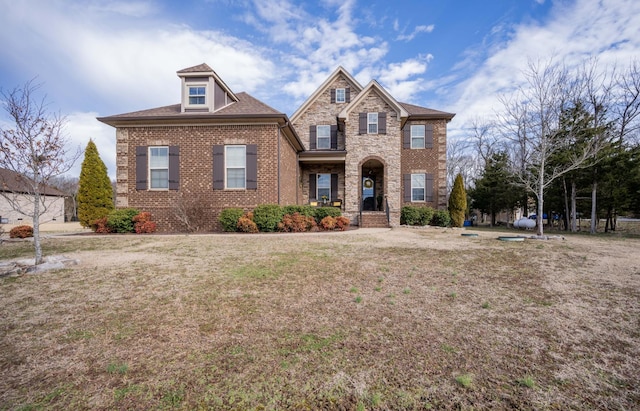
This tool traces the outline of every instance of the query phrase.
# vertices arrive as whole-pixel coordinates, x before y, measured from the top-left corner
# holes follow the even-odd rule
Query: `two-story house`
[[[117,207],[132,207],[151,212],[163,232],[183,230],[185,206],[197,204],[206,211],[200,214],[206,230],[218,230],[217,216],[225,207],[240,207],[249,210],[260,204],[305,204],[338,206],[353,223],[363,226],[399,224],[401,207],[406,204],[423,205],[441,208],[446,205],[446,124],[453,118],[452,114],[398,102],[374,80],[363,88],[347,71],[340,67],[313,93],[290,118],[245,93],[235,94],[209,66],[203,64],[176,72],[181,80],[182,100],[180,104],[100,118],[99,120],[116,128],[117,158]]]

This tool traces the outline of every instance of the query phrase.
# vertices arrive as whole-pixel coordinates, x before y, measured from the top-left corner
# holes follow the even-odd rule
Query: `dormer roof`
[[[316,90],[296,111],[291,118],[291,122],[296,122],[297,118],[308,109],[309,106],[322,94],[341,76],[347,81],[354,90],[358,93],[363,89],[362,85],[348,72],[341,66],[339,66]]]

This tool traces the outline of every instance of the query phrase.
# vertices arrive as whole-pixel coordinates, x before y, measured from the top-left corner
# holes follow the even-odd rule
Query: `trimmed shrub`
[[[24,238],[33,237],[33,229],[31,226],[27,225],[21,225],[12,228],[9,233],[9,237],[12,238]]]
[[[255,222],[250,219],[247,215],[243,215],[238,219],[237,226],[237,231],[241,232],[250,233],[258,233],[259,231],[257,226]]]
[[[342,214],[339,208],[335,207],[318,207],[320,208],[315,208],[315,217],[316,221],[320,224],[323,219],[328,216],[335,218],[341,216]]]
[[[284,214],[282,207],[275,204],[258,205],[253,211],[253,220],[260,231],[265,232],[273,232],[277,230],[278,223],[282,221]]]
[[[433,217],[431,221],[431,225],[443,227],[447,227],[450,223],[451,221],[448,210],[437,210],[436,212],[435,210]]]
[[[91,223],[91,229],[96,233],[103,234],[107,234],[112,232],[108,225],[107,218],[108,217],[103,217],[93,221],[95,222]]]
[[[312,216],[304,216],[297,212],[292,215],[288,214],[284,214],[282,221],[277,224],[278,231],[285,232],[303,232],[310,231],[316,227],[317,227],[315,220]]]
[[[152,219],[151,213],[147,212],[141,212],[133,218],[135,232],[139,234],[144,233],[152,233],[156,231],[157,225]]]
[[[308,205],[289,205],[283,207],[283,212],[286,216],[286,214],[293,215],[294,213],[298,213],[303,216],[315,217],[315,212],[316,208]]]
[[[234,232],[238,231],[238,223],[244,212],[241,208],[224,208],[221,212],[218,219],[222,226],[223,231],[228,232]]]
[[[408,225],[421,225],[421,215],[420,211],[418,207],[412,206],[403,206],[401,209],[401,224]]]
[[[435,210],[431,207],[419,207],[420,219],[420,225],[428,225],[430,224],[432,219],[435,212]]]
[[[131,233],[135,232],[133,219],[136,215],[140,214],[140,211],[134,208],[127,208],[123,209],[118,209],[111,212],[107,217],[107,223],[111,231],[117,233]]]
[[[467,195],[464,186],[462,175],[458,174],[456,177],[452,190],[449,197],[448,209],[451,220],[451,224],[455,227],[462,227],[464,222],[465,216],[467,209]]]
[[[77,208],[78,220],[83,227],[91,227],[95,221],[103,217],[107,217],[114,209],[113,196],[113,190],[106,166],[100,157],[96,146],[94,142],[90,140],[85,150],[78,183],[77,198]]]
[[[336,226],[339,230],[344,231],[348,228],[350,224],[350,220],[346,217],[342,216],[339,216],[335,218],[336,222]]]
[[[321,228],[328,231],[333,230],[336,228],[336,218],[335,218],[331,216],[326,216],[321,220],[320,225]]]

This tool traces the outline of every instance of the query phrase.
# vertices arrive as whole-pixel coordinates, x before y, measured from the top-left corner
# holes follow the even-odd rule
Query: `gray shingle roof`
[[[209,67],[206,63],[202,63],[202,64],[195,66],[183,69],[178,71],[177,73],[185,73],[204,72],[213,72],[213,69]]]
[[[9,169],[0,168],[0,191],[19,193],[31,193],[30,185],[29,185],[27,177],[21,175]],[[43,185],[40,191],[41,194],[53,196],[66,196],[66,194],[55,188]]]
[[[451,120],[455,115],[455,113],[450,113],[432,109],[411,104],[399,102],[409,114],[411,116],[420,117],[441,118],[445,118]]]

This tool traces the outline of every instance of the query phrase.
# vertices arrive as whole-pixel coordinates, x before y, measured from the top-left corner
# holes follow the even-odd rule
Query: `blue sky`
[[[491,0],[400,0],[395,2],[352,0],[297,1],[285,0],[0,0],[0,88],[8,90],[37,76],[47,94],[51,109],[68,116],[67,132],[72,143],[83,148],[92,137],[113,179],[115,175],[115,130],[97,121],[96,117],[178,103],[180,89],[176,71],[205,62],[215,70],[235,92],[246,91],[289,116],[339,64],[348,69],[363,85],[375,78],[400,101],[457,113],[449,128],[450,139],[461,138],[467,125],[474,118],[491,115],[499,109],[498,96],[508,94],[523,81],[522,71],[530,60],[556,59],[574,67],[595,56],[603,67],[626,64],[640,56],[640,3],[636,0]],[[80,159],[73,172],[79,175]]]

